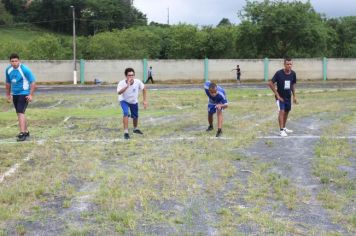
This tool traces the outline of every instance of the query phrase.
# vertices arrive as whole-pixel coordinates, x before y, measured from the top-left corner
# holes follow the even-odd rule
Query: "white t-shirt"
[[[140,80],[136,79],[134,79],[134,83],[127,88],[125,92],[118,96],[118,100],[121,101],[125,101],[129,103],[130,104],[134,104],[138,103],[138,101],[139,91],[140,91],[144,89],[144,85]],[[121,80],[118,84],[117,88],[117,92],[119,92],[119,91],[127,86],[126,80]]]

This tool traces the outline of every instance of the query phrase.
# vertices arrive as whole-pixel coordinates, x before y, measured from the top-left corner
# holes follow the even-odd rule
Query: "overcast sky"
[[[245,0],[133,0],[134,6],[146,15],[149,22],[168,23],[168,11],[169,13],[169,23],[172,24],[184,23],[196,25],[212,25],[214,26],[218,24],[222,18],[228,18],[231,23],[237,24],[240,22],[237,13],[240,10],[245,6],[246,2]],[[356,0],[310,0],[310,1],[314,8],[319,13],[323,13],[328,17],[334,17],[356,15]],[[302,2],[306,2],[308,0],[301,0]]]

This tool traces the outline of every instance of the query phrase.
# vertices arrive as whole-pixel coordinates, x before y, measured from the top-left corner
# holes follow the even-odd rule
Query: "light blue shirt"
[[[21,63],[17,69],[16,69],[11,66],[7,67],[5,71],[6,77],[6,83],[11,84],[11,91],[12,95],[29,95],[30,93],[30,85],[36,80],[33,74],[30,69],[26,66],[22,64]]]

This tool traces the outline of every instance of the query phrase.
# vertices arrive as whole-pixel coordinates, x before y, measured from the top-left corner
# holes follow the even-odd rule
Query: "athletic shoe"
[[[25,131],[26,138],[29,138],[30,136],[30,132],[28,130],[26,133]]]
[[[223,130],[219,129],[216,134],[216,137],[220,137],[222,135],[222,131]]]
[[[26,133],[22,132],[18,134],[20,135],[17,136],[17,141],[25,141],[27,136]]]
[[[293,130],[292,130],[285,128],[284,127],[284,131],[287,133],[293,133]]]
[[[285,130],[281,130],[280,132],[280,136],[283,137],[287,137],[288,136]]]
[[[124,139],[130,139],[130,137],[128,133],[124,133]]]
[[[210,126],[205,130],[208,131],[212,131],[213,130],[213,126],[212,125],[208,125]]]
[[[134,129],[133,132],[134,133],[143,135],[143,132],[138,129]]]

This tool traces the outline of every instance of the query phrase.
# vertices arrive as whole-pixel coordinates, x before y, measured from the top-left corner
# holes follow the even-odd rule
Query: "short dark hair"
[[[210,83],[209,87],[209,91],[211,89],[216,89],[217,85],[214,83]]]
[[[135,73],[134,69],[132,68],[126,68],[125,71],[125,75],[126,77],[128,73],[131,72]]]
[[[290,57],[285,57],[284,59],[284,63],[286,63],[288,61],[292,61],[292,58]]]
[[[20,59],[18,54],[14,53],[12,53],[9,58],[10,62],[11,60],[17,58],[15,59]]]

